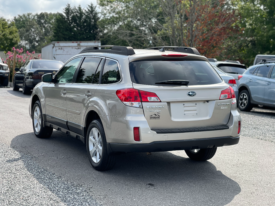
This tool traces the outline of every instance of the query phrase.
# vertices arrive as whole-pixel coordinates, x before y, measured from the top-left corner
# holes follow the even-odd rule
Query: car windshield
[[[235,65],[220,65],[222,66],[218,66],[218,68],[227,73],[236,74],[242,74],[247,70],[241,66]]]
[[[227,74],[225,72],[218,68],[219,67],[214,66],[214,69],[220,74]]]
[[[148,85],[158,85],[162,83],[166,85],[177,84],[186,84],[187,81],[189,85],[203,85],[214,84],[222,82],[221,78],[217,74],[213,69],[209,63],[205,61],[187,61],[177,60],[179,61],[171,60],[148,60],[144,61],[130,62],[130,68],[131,78],[133,83]]]
[[[58,70],[64,65],[60,62],[56,61],[34,61],[32,64],[32,68],[35,69],[44,69],[49,70],[47,69],[52,70]]]

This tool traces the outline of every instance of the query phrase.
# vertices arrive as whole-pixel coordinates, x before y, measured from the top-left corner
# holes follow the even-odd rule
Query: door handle
[[[253,79],[249,79],[249,82],[253,81],[251,80]]]
[[[271,83],[272,82],[268,82],[267,85],[270,85]]]
[[[85,94],[85,96],[90,97],[92,95],[91,91],[87,91]]]
[[[62,95],[66,95],[66,90],[64,90],[66,89],[62,90],[61,94],[62,92]]]

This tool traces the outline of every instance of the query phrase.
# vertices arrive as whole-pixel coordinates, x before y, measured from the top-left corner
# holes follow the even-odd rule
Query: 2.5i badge
[[[156,114],[150,115],[150,119],[155,120],[161,119],[160,118],[160,114],[158,113],[154,113]]]

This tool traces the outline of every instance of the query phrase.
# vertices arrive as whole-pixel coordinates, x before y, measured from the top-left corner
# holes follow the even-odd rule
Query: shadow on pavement
[[[23,95],[25,94],[23,94],[21,89],[18,91],[14,91],[11,89],[9,89],[6,91],[12,95],[23,98],[30,98],[31,94]]]
[[[27,154],[35,157],[35,161],[42,167],[58,176],[87,188],[91,188],[92,193],[103,198],[106,202],[110,201],[114,205],[128,204],[135,200],[132,205],[221,205],[225,205],[231,202],[241,191],[239,184],[226,176],[220,171],[210,162],[194,162],[185,157],[179,156],[169,152],[153,153],[150,155],[143,153],[123,154],[117,156],[117,163],[114,169],[106,172],[100,172],[96,171],[91,167],[86,154],[85,146],[79,141],[63,134],[59,132],[54,132],[51,139],[38,139],[31,133],[20,135],[16,137],[12,140],[11,147],[17,151],[23,156]],[[47,179],[39,178],[37,174],[28,168],[30,164],[25,164],[26,167],[40,183],[44,185],[63,200],[67,197],[62,197],[54,189],[50,188]],[[19,159],[24,161],[24,158]],[[11,162],[17,160],[10,160]]]

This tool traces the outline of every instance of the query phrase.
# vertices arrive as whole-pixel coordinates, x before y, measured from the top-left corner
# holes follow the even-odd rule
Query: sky
[[[32,13],[49,12],[53,13],[58,12],[62,12],[65,7],[68,3],[72,6],[76,6],[81,5],[84,9],[88,4],[92,3],[95,5],[97,4],[97,0],[0,0],[0,17],[3,17],[7,19],[11,19],[16,16],[19,15],[27,13]]]

